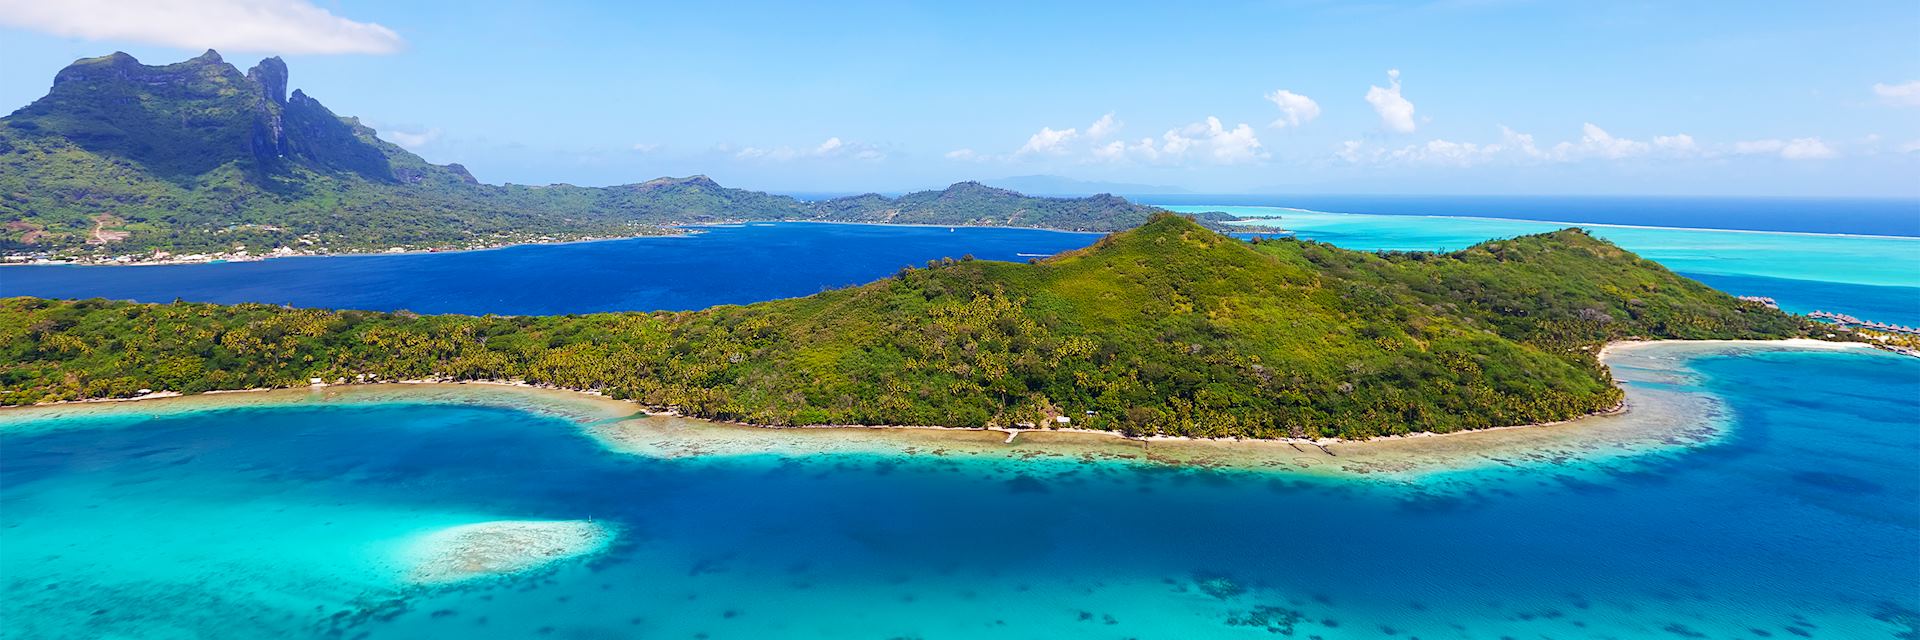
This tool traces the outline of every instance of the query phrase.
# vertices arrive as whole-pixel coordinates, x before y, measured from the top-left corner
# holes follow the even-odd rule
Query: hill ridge
[[[409,248],[467,247],[664,233],[672,225],[753,220],[812,220],[1000,225],[1111,232],[1136,225],[1154,210],[1116,198],[1042,199],[968,183],[893,199],[875,196],[814,203],[721,185],[703,174],[606,187],[498,185],[482,183],[460,164],[436,165],[385,139],[356,118],[338,116],[303,89],[288,91],[290,74],[283,60],[269,56],[244,73],[212,51],[168,65],[146,65],[124,52],[78,60],[58,72],[46,96],[0,119],[0,252],[47,255],[144,257],[148,252],[218,253],[240,248],[326,253]]]
[[[304,385],[308,379],[513,379],[601,393],[702,417],[770,425],[905,424],[981,427],[1069,418],[1077,426],[1141,435],[1268,437],[1357,437],[1552,422],[1613,408],[1621,395],[1593,354],[1600,343],[1623,338],[1772,338],[1807,335],[1806,321],[1730,297],[1576,230],[1502,239],[1447,253],[1363,253],[1303,240],[1235,240],[1184,217],[1165,213],[1084,249],[1028,264],[945,258],[868,284],[803,297],[694,311],[507,318],[289,309],[268,305],[142,304],[17,298],[0,302],[0,403],[124,396],[143,388],[182,391]]]

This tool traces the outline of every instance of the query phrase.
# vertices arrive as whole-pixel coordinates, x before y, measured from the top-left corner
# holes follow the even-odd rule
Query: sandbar
[[[403,553],[409,581],[419,584],[444,584],[517,573],[542,567],[552,563],[597,552],[608,547],[615,534],[611,527],[585,520],[544,521],[524,520],[501,520],[453,526],[433,531],[416,538]]]

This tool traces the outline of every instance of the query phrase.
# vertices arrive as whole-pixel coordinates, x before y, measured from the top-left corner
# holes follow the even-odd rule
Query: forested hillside
[[[309,378],[518,379],[604,393],[701,416],[779,425],[838,423],[968,426],[1006,425],[1064,415],[1080,426],[1128,432],[1207,436],[1358,436],[1480,428],[1564,419],[1611,407],[1621,398],[1592,349],[1614,338],[1773,338],[1805,334],[1804,321],[1717,292],[1577,230],[1489,242],[1454,253],[1369,254],[1293,240],[1246,242],[1221,235],[1183,217],[1163,213],[1139,229],[1111,235],[1089,248],[1029,264],[960,260],[936,262],[871,284],[801,298],[677,313],[629,313],[552,317],[467,317],[292,309],[265,305],[147,304],[14,298],[0,304],[0,396],[8,404],[130,395],[140,389],[185,391],[304,385]]]

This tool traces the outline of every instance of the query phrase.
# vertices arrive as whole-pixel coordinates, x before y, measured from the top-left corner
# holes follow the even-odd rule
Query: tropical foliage
[[[1800,335],[1808,329],[1799,319],[1727,296],[1576,230],[1490,242],[1454,253],[1376,255],[1294,240],[1247,242],[1223,236],[1182,217],[1162,213],[1139,229],[1112,235],[1086,249],[1030,264],[944,259],[871,284],[795,299],[677,313],[625,313],[551,317],[475,317],[294,309],[263,305],[151,304],[14,298],[0,304],[0,401],[10,404],[126,396],[143,389],[184,391],[306,385],[308,379],[516,379],[605,393],[700,416],[778,425],[843,423],[966,426],[1008,425],[1066,416],[1081,427],[1191,436],[1360,436],[1478,428],[1564,419],[1614,406],[1621,395],[1591,353],[1598,344],[1617,337],[1754,338]]]

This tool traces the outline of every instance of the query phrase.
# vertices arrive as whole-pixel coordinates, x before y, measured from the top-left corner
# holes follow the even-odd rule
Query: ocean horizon
[[[1291,208],[1320,212],[1404,216],[1434,216],[1642,226],[1682,229],[1715,229],[1853,235],[1920,237],[1920,197],[1798,197],[1563,195],[1388,195],[1134,194],[1127,197],[1146,203],[1165,206],[1257,206]]]

